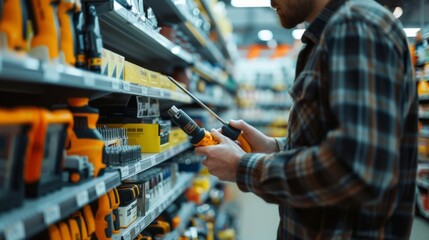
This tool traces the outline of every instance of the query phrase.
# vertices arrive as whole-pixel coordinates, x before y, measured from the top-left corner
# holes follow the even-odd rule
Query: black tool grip
[[[236,141],[241,133],[241,130],[233,127],[228,124],[224,124],[226,125],[223,125],[221,129],[222,129],[222,134],[226,136],[232,140]]]

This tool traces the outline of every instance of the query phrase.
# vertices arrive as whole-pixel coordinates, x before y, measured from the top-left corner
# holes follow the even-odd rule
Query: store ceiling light
[[[273,33],[269,30],[260,30],[258,33],[258,38],[263,41],[269,41],[273,39]]]
[[[403,29],[407,37],[416,37],[418,31],[420,31],[420,28],[405,28]]]
[[[397,19],[401,17],[403,13],[403,9],[400,7],[396,7],[394,10],[393,14],[396,19],[397,17]]]
[[[234,7],[271,7],[271,5],[270,0],[231,0],[231,5]]]
[[[292,31],[292,35],[294,39],[299,40],[301,39],[303,34],[304,34],[305,30],[306,29],[296,29]]]

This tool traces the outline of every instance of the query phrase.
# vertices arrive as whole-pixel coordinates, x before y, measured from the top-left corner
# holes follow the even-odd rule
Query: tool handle
[[[245,152],[249,153],[251,152],[251,148],[250,145],[244,137],[243,137],[240,129],[235,128],[228,124],[227,126],[226,124],[222,126],[222,134],[235,141],[236,140],[240,142],[241,147]]]
[[[247,153],[251,153],[252,149],[251,151],[251,147],[250,145],[247,141],[243,136],[244,135],[240,134],[237,140],[240,142],[240,145],[243,150]]]

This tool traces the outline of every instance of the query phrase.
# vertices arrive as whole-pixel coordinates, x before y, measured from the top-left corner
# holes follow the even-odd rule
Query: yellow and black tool
[[[237,129],[233,127],[226,121],[221,118],[208,107],[176,81],[172,77],[168,76],[168,79],[172,82],[189,96],[202,107],[223,124],[222,128],[222,134],[235,141],[236,140],[240,142],[240,146],[244,151],[249,153],[251,152],[251,148],[249,144],[242,134],[240,129]],[[207,138],[208,137],[201,139],[209,139],[207,143],[202,142],[199,146],[204,146],[216,144],[219,142],[210,140],[213,137]],[[176,110],[172,110],[171,115],[169,111],[169,113],[172,118],[178,119],[172,115]],[[178,123],[178,126],[187,133],[190,132],[182,128]],[[185,113],[182,111],[179,115]],[[183,127],[187,126],[185,124]],[[189,119],[189,117],[185,114]],[[196,146],[198,145],[193,144]]]
[[[191,143],[195,146],[204,146],[215,145],[219,143],[217,140],[212,137],[211,133],[204,129],[199,127],[196,122],[189,117],[183,110],[179,109],[173,105],[168,111],[168,113],[171,117],[172,121],[178,125],[183,131],[191,137]]]
[[[70,141],[67,150],[67,155],[74,155],[87,156],[89,161],[94,165],[94,176],[99,176],[103,174],[106,167],[106,165],[103,161],[104,150],[104,142],[102,137],[96,126],[99,116],[98,109],[93,108],[88,105],[89,99],[87,98],[70,98],[68,100],[69,110],[73,113],[74,123],[73,131],[68,132]]]
[[[80,69],[86,69],[86,58],[85,37],[85,28],[84,13],[82,9],[81,10],[81,11],[75,13],[73,17],[73,24],[74,30],[76,37],[75,39],[76,43],[75,48],[75,59],[76,61],[75,66]]]
[[[115,188],[114,188],[108,193],[110,201],[110,202],[112,206],[113,226],[112,230],[114,234],[116,234],[120,232],[120,223],[119,212],[120,200],[118,190]]]
[[[91,208],[94,215],[95,223],[95,233],[94,237],[99,240],[110,240],[112,237],[112,232],[113,234],[112,227],[113,225],[112,220],[112,207],[109,198],[107,194],[101,196],[98,200],[96,200],[92,203],[91,204]]]
[[[26,49],[27,31],[27,17],[26,1],[22,0],[2,0],[2,5],[0,11],[0,32],[5,35],[6,39],[0,39],[0,41],[6,40],[8,48],[12,50],[20,51],[24,51]],[[0,46],[5,44],[1,43]]]
[[[75,28],[73,22],[73,17],[75,13],[81,11],[81,5],[80,0],[60,0],[58,7],[58,18],[60,26],[60,49],[64,55],[66,63],[70,65],[74,66],[76,62],[75,51],[75,40],[76,42]]]
[[[87,44],[86,48],[87,54],[86,53],[87,59],[87,65],[89,70],[97,73],[101,73],[101,64],[102,50],[103,46],[98,18],[95,6],[89,4],[87,11],[85,21],[85,25]]]
[[[31,42],[31,50],[37,55],[35,56],[43,57],[47,51],[50,60],[57,60],[59,57],[59,37],[58,20],[56,12],[58,1],[56,0],[30,0],[31,5],[30,10],[30,16],[32,23],[34,34],[34,36]]]

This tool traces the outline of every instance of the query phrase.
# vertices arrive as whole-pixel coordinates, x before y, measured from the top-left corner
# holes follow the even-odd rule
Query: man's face
[[[280,20],[282,26],[289,29],[294,27],[299,24],[305,21],[312,11],[316,0],[271,0],[271,6],[275,9]]]

